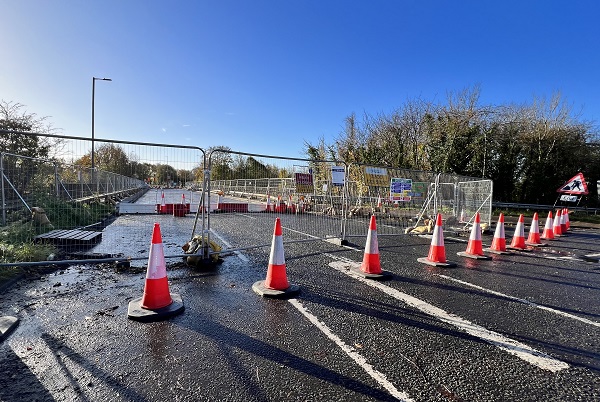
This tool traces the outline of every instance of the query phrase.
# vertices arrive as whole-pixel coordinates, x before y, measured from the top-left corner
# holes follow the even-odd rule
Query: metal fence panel
[[[71,259],[83,252],[90,255],[147,258],[154,222],[161,223],[164,237],[173,241],[165,242],[165,253],[183,255],[182,245],[190,239],[195,223],[195,214],[202,202],[202,188],[189,185],[203,180],[204,151],[197,147],[95,139],[95,169],[90,166],[91,140],[87,138],[20,133],[55,142],[46,158],[22,156],[5,153],[0,154],[1,211],[0,263],[21,258],[10,250],[19,248],[10,245],[44,243],[56,248],[54,260]],[[177,204],[177,211],[185,209],[185,216],[174,216],[172,209]],[[129,219],[122,215],[131,213],[136,214]],[[201,218],[197,230],[203,231]]]
[[[264,234],[261,246],[269,244],[273,233],[275,217],[280,217],[284,231],[284,242],[297,241],[307,241],[330,238],[340,238],[342,229],[344,187],[332,177],[332,168],[338,167],[342,169],[341,181],[345,179],[345,165],[335,161],[315,161],[303,159],[250,154],[228,150],[213,150],[208,157],[210,180],[208,197],[211,207],[208,217],[208,226],[215,237],[220,235],[221,229],[234,225],[240,225],[239,234],[235,239],[222,239],[227,243],[231,242],[238,248],[257,247],[245,239],[241,222],[255,232]]]
[[[371,165],[354,164],[349,167],[348,213],[345,228],[346,237],[362,237],[366,235],[368,226],[367,218],[374,213],[377,219],[378,235],[394,235],[403,234],[408,229],[422,224],[426,218],[433,219],[437,213],[441,213],[447,225],[458,230],[465,229],[476,212],[480,212],[482,222],[491,222],[492,181],[455,175]],[[461,219],[462,212],[465,219]]]

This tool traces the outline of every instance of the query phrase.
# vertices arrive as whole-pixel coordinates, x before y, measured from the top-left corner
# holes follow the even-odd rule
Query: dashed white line
[[[600,323],[581,317],[568,313],[555,309],[538,304],[527,300],[512,296],[488,289],[484,288],[480,286],[441,274],[436,275],[440,277],[473,288],[495,295],[500,296],[507,299],[515,301],[543,310],[547,311],[569,318],[574,319],[593,326],[600,327]]]
[[[513,340],[493,331],[487,329],[460,317],[445,311],[424,301],[399,291],[382,283],[365,278],[351,271],[350,269],[360,267],[360,263],[343,259],[331,254],[326,254],[334,260],[329,266],[354,278],[389,295],[405,303],[410,306],[419,310],[444,322],[448,323],[469,334],[479,338],[539,368],[553,372],[557,372],[569,367],[568,363],[563,362],[520,342]]]
[[[289,302],[323,333],[339,347],[376,381],[388,391],[394,397],[401,401],[414,401],[406,393],[398,390],[394,386],[386,377],[385,375],[377,370],[361,355],[352,347],[348,345],[335,334],[322,322],[318,318],[312,314],[296,299],[290,299]]]

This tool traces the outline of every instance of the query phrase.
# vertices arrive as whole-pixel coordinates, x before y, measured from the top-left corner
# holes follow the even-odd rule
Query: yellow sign
[[[388,187],[390,182],[387,170],[386,168],[374,167],[365,167],[364,173],[365,179],[365,184],[369,186],[373,186]]]

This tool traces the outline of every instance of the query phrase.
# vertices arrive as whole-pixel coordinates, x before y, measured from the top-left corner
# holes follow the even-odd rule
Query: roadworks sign
[[[562,194],[579,195],[587,195],[589,192],[584,177],[582,173],[579,173],[573,177],[559,188],[556,191]]]

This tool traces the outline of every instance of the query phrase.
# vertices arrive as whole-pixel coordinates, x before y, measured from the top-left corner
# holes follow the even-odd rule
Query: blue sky
[[[354,111],[357,115],[389,113],[411,98],[443,103],[448,92],[480,85],[482,104],[522,103],[560,91],[582,119],[597,122],[600,115],[599,1],[434,1],[383,0],[361,1],[314,0],[192,1],[116,0],[92,1],[64,0],[2,0],[0,18],[0,99],[24,104],[29,112],[46,117],[66,135],[90,137],[92,77],[110,77],[113,82],[96,82],[95,111],[95,137],[209,147],[222,144],[237,151],[297,157],[303,155],[304,142],[317,143],[320,137],[331,143],[343,128],[343,119]]]

